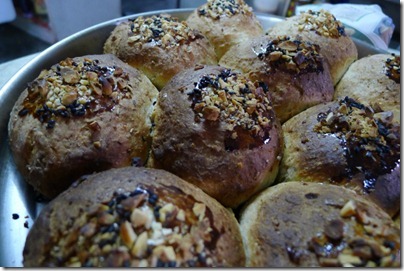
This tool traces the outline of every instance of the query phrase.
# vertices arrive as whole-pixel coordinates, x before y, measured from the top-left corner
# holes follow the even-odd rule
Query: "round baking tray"
[[[58,42],[39,54],[24,66],[0,89],[0,162],[0,223],[1,227],[0,234],[0,266],[7,267],[22,267],[22,252],[29,229],[45,203],[38,201],[32,188],[26,184],[17,170],[12,158],[8,142],[7,128],[10,112],[15,102],[28,83],[37,77],[42,69],[46,69],[67,57],[72,57],[90,54],[102,54],[103,45],[110,33],[119,22],[142,16],[151,16],[156,14],[167,13],[182,19],[186,18],[193,9],[173,9],[169,10],[162,10],[131,15],[101,23],[81,31]],[[359,57],[377,53],[385,53],[362,41],[355,40],[359,53]],[[282,17],[263,14],[256,14],[265,30],[282,20]]]

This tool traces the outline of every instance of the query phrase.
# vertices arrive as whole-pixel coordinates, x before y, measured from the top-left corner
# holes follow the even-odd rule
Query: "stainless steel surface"
[[[188,15],[192,9],[175,9],[169,10],[150,12],[128,16],[102,23],[77,33],[55,44],[36,56],[16,73],[0,90],[0,135],[1,139],[0,150],[0,220],[1,227],[0,234],[0,266],[7,267],[22,267],[22,253],[26,236],[35,219],[39,213],[44,203],[38,203],[35,198],[34,192],[31,187],[26,184],[15,167],[8,144],[7,128],[10,112],[15,102],[27,83],[36,78],[42,69],[45,69],[65,58],[91,54],[101,54],[104,42],[115,25],[121,21],[140,16],[148,16],[161,13],[169,13],[183,19]],[[281,21],[282,17],[257,14],[265,30]],[[381,52],[369,45],[359,42],[357,43],[361,56]],[[13,219],[13,214],[19,214],[19,219]]]

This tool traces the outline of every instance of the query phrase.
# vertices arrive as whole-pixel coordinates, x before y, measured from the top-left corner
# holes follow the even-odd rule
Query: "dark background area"
[[[10,22],[0,23],[0,63],[1,63],[41,51],[50,46],[53,42],[46,41],[46,39],[31,34],[22,27],[18,25],[14,20]],[[340,2],[360,4],[377,4],[382,8],[383,12],[392,18],[395,25],[395,30],[389,47],[400,50],[400,24],[401,6],[399,0],[381,0],[377,1],[357,0],[346,0]],[[185,6],[178,0],[150,0],[146,1],[128,0],[121,0],[122,17],[123,16],[147,11],[181,7]],[[39,27],[48,30],[50,29],[46,12],[42,14],[37,14],[34,9],[31,0],[14,0],[14,5],[17,12],[17,17],[22,18]],[[188,7],[192,2],[184,1]],[[313,1],[308,0],[304,1],[300,0],[302,2],[308,3]],[[245,1],[250,4],[252,1]],[[28,3],[25,7],[23,3]]]

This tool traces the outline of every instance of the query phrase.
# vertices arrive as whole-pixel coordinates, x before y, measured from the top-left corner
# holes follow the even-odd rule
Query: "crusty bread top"
[[[259,21],[253,11],[251,7],[242,0],[208,0],[207,2],[193,11],[187,19],[187,22],[191,27],[200,31],[208,38],[214,47],[219,60],[227,50],[229,50],[231,46],[249,38],[263,34],[263,29]]]
[[[279,122],[276,117],[271,105],[270,95],[265,85],[257,82],[253,82],[240,73],[217,66],[202,66],[197,69],[188,69],[178,74],[161,90],[155,110],[152,150],[150,161],[150,166],[165,169],[200,187],[227,207],[235,207],[245,200],[251,195],[272,183],[277,172],[282,150],[282,136]]]
[[[146,74],[159,90],[177,73],[182,70],[198,64],[211,64],[213,65],[217,63],[215,52],[208,39],[198,31],[191,28],[183,21],[179,21],[179,19],[168,14],[161,14],[148,17],[140,17],[120,23],[116,27],[111,33],[104,45],[104,52],[114,54],[130,65],[137,68]]]
[[[315,12],[310,10],[291,17],[278,23],[267,30],[267,33],[271,35],[286,35],[295,36],[300,35],[303,39],[319,45],[322,53],[329,65],[334,85],[335,86],[353,61],[354,62],[358,57],[358,54],[356,46],[352,39],[346,34],[343,24],[330,13],[324,10],[317,11]]]
[[[241,71],[254,81],[261,81],[267,84],[271,94],[274,110],[281,123],[286,121],[293,116],[310,107],[319,103],[331,101],[333,96],[334,90],[333,82],[330,73],[329,67],[324,57],[321,53],[321,48],[316,44],[302,40],[300,37],[262,35],[262,36],[243,41],[232,47],[221,59],[219,63],[222,66]]]
[[[232,212],[226,209],[196,187],[165,171],[142,168],[128,167],[86,176],[47,205],[42,211],[29,234],[24,251],[24,267],[53,266],[122,267],[126,266],[165,267],[243,266],[245,258],[238,224]]]
[[[285,143],[285,151],[278,177],[280,181],[289,181],[294,180],[307,181],[311,179],[317,179],[323,182],[330,182],[348,187],[362,194],[367,195],[392,216],[399,210],[400,194],[400,126],[391,121],[391,112],[375,112],[370,108],[347,97],[345,99],[315,106],[308,109],[283,124]]]
[[[336,87],[334,99],[342,99],[346,96],[353,98],[362,103],[370,106],[378,110],[388,111],[392,111],[394,115],[394,121],[400,122],[400,105],[401,87],[400,82],[401,76],[400,72],[401,60],[400,56],[388,54],[375,54],[359,59],[352,64],[342,78]]]
[[[145,163],[151,142],[150,134],[151,122],[150,117],[154,103],[157,98],[158,91],[144,74],[109,53],[101,55],[89,55],[65,59],[44,70],[21,94],[14,106],[10,115],[9,128],[9,140],[15,163],[23,178],[44,196],[52,198],[65,189],[77,178],[82,175],[115,167],[127,166],[131,164],[131,159],[137,157]]]
[[[400,231],[390,217],[378,207],[353,192],[341,187],[333,185],[316,183],[310,183],[292,182],[279,184],[269,188],[251,201],[242,212],[240,222],[241,230],[246,249],[247,266],[254,267],[347,267],[351,266],[366,267],[396,267],[400,265]]]

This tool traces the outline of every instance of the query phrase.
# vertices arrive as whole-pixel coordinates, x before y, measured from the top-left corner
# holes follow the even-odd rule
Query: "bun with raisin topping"
[[[190,28],[185,22],[180,22],[178,19],[167,14],[162,14],[149,17],[139,17],[135,19],[120,23],[112,32],[104,45],[104,52],[114,54],[130,65],[144,72],[158,89],[161,89],[175,74],[184,69],[192,67],[198,64],[206,64],[213,65],[217,64],[216,55],[208,39],[198,31]]]
[[[351,38],[346,33],[343,24],[330,13],[324,10],[316,11],[309,10],[298,15],[293,16],[275,25],[266,31],[271,35],[278,35],[301,36],[303,40],[311,42],[319,45],[322,53],[329,65],[330,71],[334,86],[338,83],[340,79],[349,67],[358,57],[357,47]]]
[[[245,74],[253,81],[257,80],[266,83],[271,94],[273,105],[277,116],[282,123],[302,111],[314,105],[332,100],[334,92],[334,88],[328,65],[322,56],[320,46],[303,41],[298,38],[292,38],[288,36],[279,36],[273,37],[265,35],[260,37],[244,41],[232,47],[221,59],[219,63],[222,66],[239,70]]]
[[[249,203],[241,213],[240,226],[245,246],[248,267],[342,267],[401,267],[400,256],[400,231],[395,225],[392,219],[382,210],[378,206],[349,190],[335,185],[315,183],[314,179],[311,183],[295,182],[282,183],[267,189]]]
[[[312,179],[340,185],[351,189],[373,201],[392,216],[400,210],[400,128],[399,124],[391,122],[391,112],[376,112],[348,97],[341,100],[315,106],[304,111],[283,124],[283,128],[285,143],[284,155],[279,174],[279,181],[308,181]]]
[[[218,60],[229,50],[231,46],[241,41],[249,39],[263,34],[263,29],[259,21],[253,12],[252,8],[245,3],[244,0],[235,0],[231,1],[227,0],[208,0],[206,3],[196,9],[191,13],[186,21],[189,26],[202,32],[210,41],[214,47]]]
[[[54,65],[50,69],[42,71],[40,75],[28,85],[17,101],[11,113],[9,124],[9,136],[11,149],[18,169],[27,182],[46,197],[51,198],[63,191],[79,176],[115,167],[129,166],[134,157],[146,162],[151,142],[150,134],[151,124],[150,117],[158,91],[146,76],[123,62],[113,55],[89,55],[80,57],[68,58]]]
[[[270,185],[276,177],[282,153],[282,136],[280,124],[276,117],[271,105],[270,96],[263,84],[254,83],[241,74],[218,66],[207,66],[196,69],[188,69],[176,75],[160,92],[153,119],[155,124],[152,133],[153,140],[151,153],[148,165],[152,167],[164,169],[177,175],[187,181],[196,185],[227,207],[235,208],[255,193]]]
[[[23,254],[25,267],[242,267],[245,263],[245,256],[238,223],[231,210],[225,208],[198,188],[165,171],[135,167],[117,168],[88,176],[58,196],[43,209],[28,234]]]
[[[385,54],[377,54],[365,57],[358,60],[351,65],[338,84],[334,96],[335,100],[342,99],[347,96],[355,99],[359,102],[365,104],[383,111],[392,111],[394,115],[394,121],[400,123],[400,97],[401,93],[400,86],[400,67],[401,65],[400,56]]]

